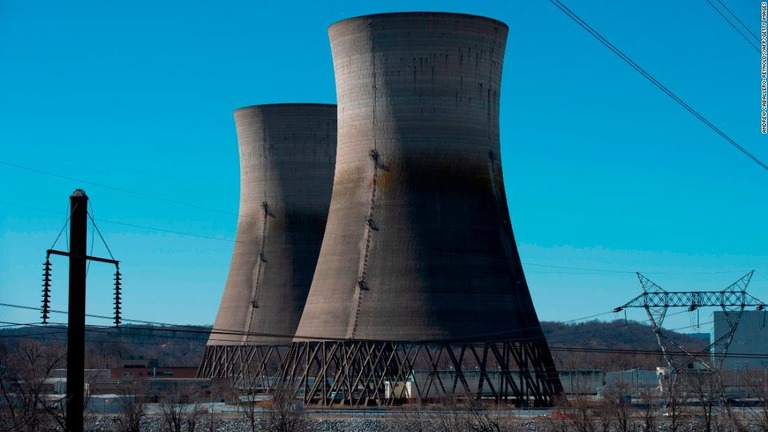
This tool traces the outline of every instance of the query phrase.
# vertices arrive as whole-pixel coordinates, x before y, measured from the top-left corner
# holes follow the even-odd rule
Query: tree
[[[141,380],[132,382],[121,384],[118,391],[120,396],[118,400],[121,408],[121,415],[117,417],[118,432],[140,432],[142,419],[145,415],[145,407],[147,399],[147,387]]]
[[[307,416],[303,408],[296,404],[297,396],[297,390],[293,384],[289,381],[284,381],[277,385],[272,394],[272,398],[265,410],[265,417],[263,427],[265,431],[284,432],[303,432],[309,430],[309,426]]]
[[[602,416],[607,420],[602,423],[608,423],[608,429],[611,429],[610,423],[615,422],[615,430],[622,432],[628,432],[632,429],[630,422],[633,410],[629,385],[621,379],[606,386],[603,390],[603,396],[604,400]]]
[[[660,393],[654,394],[654,390],[645,390],[640,394],[641,402],[641,407],[639,410],[642,422],[641,426],[642,428],[642,432],[653,432],[657,430],[659,421],[658,418],[658,411],[656,405],[656,397],[658,397]]]
[[[709,370],[698,370],[694,369],[687,372],[683,375],[687,390],[689,395],[695,399],[700,410],[700,414],[698,417],[700,424],[700,430],[704,432],[711,432],[713,428],[717,429],[717,425],[718,419],[716,415],[716,409],[725,404],[725,399],[720,372]]]
[[[166,425],[169,432],[181,432],[184,425],[187,432],[194,432],[201,415],[205,412],[204,407],[200,404],[198,392],[191,387],[175,383],[166,391],[160,395],[160,408],[163,421]]]
[[[672,371],[669,375],[666,375],[660,380],[662,384],[662,394],[665,399],[665,409],[664,416],[668,419],[669,425],[668,430],[671,432],[676,432],[681,429],[686,414],[685,405],[687,395],[684,377],[676,371]]]
[[[508,430],[508,426],[502,418],[500,410],[486,407],[481,401],[476,399],[470,394],[464,394],[463,396],[445,395],[438,401],[429,405],[418,403],[412,406],[407,405],[394,415],[387,425],[387,430],[398,432],[429,432],[433,431],[450,432],[462,432],[466,431],[479,432],[500,432]]]
[[[737,412],[730,404],[726,404],[726,412],[732,429],[737,432],[748,432],[752,430],[760,430],[764,431],[768,430],[768,383],[766,371],[762,371],[748,370],[746,367],[743,372],[738,371],[739,376],[737,382],[741,384],[746,391],[746,397],[756,399],[758,402],[757,406],[753,406],[745,407]]]
[[[65,424],[63,397],[57,396],[52,378],[53,371],[63,365],[64,356],[61,352],[34,341],[23,341],[16,346],[0,346],[0,385],[1,403],[4,409],[0,410],[0,430],[35,432],[54,424],[63,429]]]

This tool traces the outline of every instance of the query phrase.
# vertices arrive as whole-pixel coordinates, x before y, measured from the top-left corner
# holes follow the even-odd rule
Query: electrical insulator
[[[47,257],[44,265],[43,272],[43,283],[42,306],[42,323],[46,325],[48,320],[50,309],[50,297],[51,275],[51,263]]]
[[[117,328],[120,325],[121,321],[121,274],[118,267],[115,272],[114,283],[114,323]]]

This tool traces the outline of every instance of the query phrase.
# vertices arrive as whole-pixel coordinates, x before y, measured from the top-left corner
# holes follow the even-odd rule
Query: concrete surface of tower
[[[332,186],[336,149],[336,106],[321,104],[277,104],[245,107],[234,111],[240,158],[240,203],[236,239],[228,277],[212,333],[209,340],[200,374],[204,376],[220,376],[233,367],[228,360],[216,360],[215,352],[243,346],[288,344],[297,327],[311,282],[325,227]]]
[[[339,118],[337,161],[328,223],[310,293],[297,332],[297,341],[332,339],[392,341],[524,341],[537,343],[548,366],[554,367],[528,289],[512,230],[502,175],[499,136],[499,100],[501,75],[508,27],[500,21],[476,16],[442,13],[395,13],[358,17],[334,23],[329,30],[335,72]]]

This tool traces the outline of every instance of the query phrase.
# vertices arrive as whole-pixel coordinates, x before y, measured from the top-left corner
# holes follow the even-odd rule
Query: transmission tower
[[[665,290],[642,274],[636,273],[644,292],[625,304],[614,309],[615,313],[630,308],[641,308],[645,309],[661,350],[668,365],[673,371],[686,369],[691,361],[701,363],[708,371],[715,371],[722,367],[722,360],[726,355],[745,308],[753,307],[757,310],[762,310],[766,307],[765,303],[745,291],[755,270],[752,270],[722,291],[696,291],[686,292]],[[692,353],[675,340],[662,327],[668,308],[686,308],[689,312],[704,307],[720,307],[724,313],[729,330],[699,353]]]

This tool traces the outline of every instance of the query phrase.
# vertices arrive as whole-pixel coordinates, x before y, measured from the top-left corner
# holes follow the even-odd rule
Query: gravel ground
[[[360,419],[308,419],[306,431],[329,432],[354,431],[359,432],[380,432],[393,430],[384,426],[382,420]],[[195,432],[235,432],[252,431],[249,424],[244,418],[215,418],[212,429],[209,417],[204,416],[196,426]],[[119,430],[119,424],[113,416],[98,416],[86,420],[85,430],[89,432],[110,432]],[[147,417],[142,420],[141,427],[141,432],[164,432],[169,430],[159,417]],[[259,427],[257,431],[266,431],[270,429]]]
[[[467,424],[449,424],[451,421],[422,418],[417,419],[397,417],[365,418],[320,418],[315,416],[307,418],[306,432],[345,432],[349,431],[360,432],[403,432],[418,431],[423,432],[436,431],[447,432],[473,430],[483,432],[497,429],[478,428],[476,422],[473,428]],[[498,432],[567,432],[579,430],[576,426],[566,421],[553,421],[549,419],[502,421]],[[195,432],[236,432],[251,431],[251,427],[244,418],[233,416],[216,416],[212,425],[208,416],[203,416],[195,427]],[[89,432],[111,432],[120,430],[115,416],[94,416],[86,419],[85,430]],[[165,432],[169,430],[159,417],[154,416],[143,418],[140,432]],[[702,425],[686,424],[679,427],[678,432],[698,432],[702,430]],[[633,432],[640,432],[645,430],[639,422],[628,428]],[[659,424],[654,430],[658,432],[665,432],[669,430],[668,424]],[[255,430],[261,432],[271,430],[262,425]],[[713,430],[728,432],[734,429],[722,427]],[[617,428],[613,427],[608,430],[619,432]],[[603,425],[596,425],[597,430]]]

